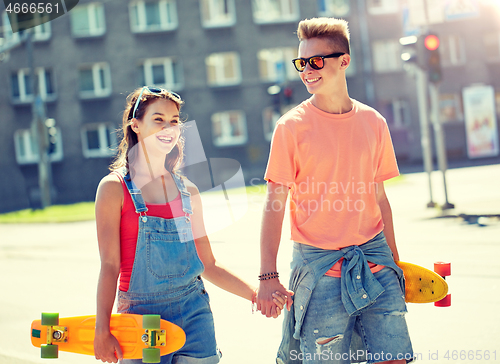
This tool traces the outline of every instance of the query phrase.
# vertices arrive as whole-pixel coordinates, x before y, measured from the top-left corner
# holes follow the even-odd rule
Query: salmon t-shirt
[[[323,249],[338,250],[344,247],[364,244],[383,230],[382,215],[376,199],[378,183],[399,175],[397,164],[391,139],[386,121],[376,110],[355,100],[351,111],[343,114],[329,114],[315,107],[310,98],[281,117],[274,131],[265,179],[289,187],[290,199],[291,240]],[[339,277],[340,262],[334,269],[328,273]]]

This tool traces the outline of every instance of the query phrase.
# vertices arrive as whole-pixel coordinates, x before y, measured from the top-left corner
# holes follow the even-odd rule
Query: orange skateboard
[[[178,326],[165,320],[160,319],[159,315],[113,314],[110,322],[111,332],[119,342],[125,359],[143,359],[143,363],[159,363],[161,356],[177,351],[184,345],[186,339],[184,331]],[[95,315],[63,318],[59,319],[59,315],[51,313],[42,313],[42,318],[31,323],[31,339],[33,346],[41,348],[41,358],[58,358],[58,350],[89,355],[94,355],[94,348],[93,343],[95,335],[95,325],[96,319]]]
[[[403,271],[405,278],[406,284],[405,301],[412,303],[427,303],[434,302],[435,306],[442,307],[447,307],[451,305],[451,296],[448,292],[448,285],[444,277],[451,275],[451,267],[450,263],[436,262],[434,265],[434,272],[420,266],[413,264],[400,261],[396,263]]]

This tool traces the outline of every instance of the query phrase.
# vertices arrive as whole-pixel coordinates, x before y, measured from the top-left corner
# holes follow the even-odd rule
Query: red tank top
[[[119,290],[128,292],[130,280],[134,263],[136,250],[139,226],[139,215],[135,212],[135,208],[131,197],[122,176],[116,173],[119,177],[123,187],[124,199],[121,213],[120,230],[120,247],[121,251],[120,278]],[[159,217],[167,219],[184,216],[182,206],[181,193],[171,202],[164,204],[150,204],[146,203],[148,210],[146,214],[149,216]]]

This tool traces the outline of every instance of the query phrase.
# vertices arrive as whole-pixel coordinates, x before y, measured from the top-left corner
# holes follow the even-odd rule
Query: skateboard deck
[[[112,314],[110,324],[111,332],[119,342],[125,359],[142,359],[146,363],[160,363],[160,357],[178,350],[184,345],[186,339],[184,331],[178,326],[165,320],[160,319],[159,315]],[[95,327],[96,319],[95,315],[63,318],[59,319],[58,314],[42,314],[42,320],[33,321],[31,327],[31,339],[33,346],[41,348],[43,358],[58,358],[58,350],[89,355],[94,355],[94,348],[93,343],[95,335]]]
[[[411,303],[428,303],[435,302],[435,306],[448,306],[451,304],[450,299],[450,295],[447,295],[448,291],[448,285],[444,278],[444,276],[450,275],[450,265],[446,263],[435,263],[435,269],[439,274],[423,267],[413,264],[399,261],[396,263],[403,271],[406,284],[405,301]]]

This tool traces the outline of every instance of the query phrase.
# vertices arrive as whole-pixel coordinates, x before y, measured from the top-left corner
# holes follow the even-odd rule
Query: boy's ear
[[[347,68],[349,66],[350,62],[351,59],[349,54],[344,54],[342,57],[341,67],[343,68]]]

